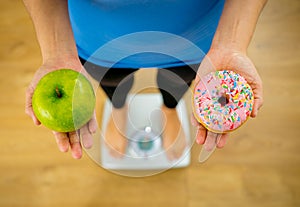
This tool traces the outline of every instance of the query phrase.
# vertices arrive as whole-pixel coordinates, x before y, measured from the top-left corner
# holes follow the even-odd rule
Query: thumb
[[[262,81],[259,76],[258,74],[254,82],[250,82],[250,85],[252,89],[254,96],[254,101],[252,113],[251,112],[251,117],[254,118],[256,117],[260,108],[262,107],[263,103],[263,90]]]
[[[34,89],[31,84],[27,89],[26,93],[25,108],[25,113],[31,117],[35,125],[40,125],[41,123],[37,118],[34,113],[32,106],[32,98],[34,90]]]

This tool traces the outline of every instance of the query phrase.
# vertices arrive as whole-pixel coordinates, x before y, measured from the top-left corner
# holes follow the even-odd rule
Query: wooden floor
[[[258,118],[251,120],[239,130],[233,133],[226,147],[217,151],[206,164],[196,163],[200,148],[194,144],[192,151],[192,163],[188,168],[171,170],[161,174],[145,178],[129,178],[116,175],[105,170],[97,165],[86,155],[79,161],[72,159],[69,154],[59,153],[51,133],[43,127],[35,127],[31,121],[24,113],[24,91],[41,62],[40,54],[32,24],[20,0],[0,0],[0,7],[0,106],[0,130],[2,138],[0,140],[0,206],[7,207],[15,206],[26,207],[95,206],[134,207],[147,206],[197,207],[201,206],[222,207],[246,206],[267,207],[292,207],[300,206],[300,124],[299,120],[300,114],[300,37],[300,0],[270,0],[259,21],[253,41],[248,53],[255,63],[264,81],[265,103]]]

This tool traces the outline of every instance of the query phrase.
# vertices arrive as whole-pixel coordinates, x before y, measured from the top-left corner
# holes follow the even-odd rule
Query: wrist
[[[240,52],[238,53],[241,53],[246,54],[247,52],[248,45],[248,41],[242,41],[238,38],[237,38],[233,35],[224,35],[216,34],[211,45],[211,46],[210,50],[217,51]]]
[[[237,47],[230,45],[226,45],[222,44],[224,45],[215,45],[211,47],[207,54],[207,56],[212,57],[216,57],[221,58],[221,57],[226,59],[230,57],[234,56],[238,54],[240,55],[247,56],[247,52],[246,49],[240,48],[241,47]]]
[[[67,58],[71,58],[78,57],[77,49],[75,43],[71,43],[69,44],[63,43],[59,45],[56,45],[54,41],[52,41],[52,45],[51,46],[49,45],[47,46],[41,45],[41,50],[43,62],[54,59]]]
[[[69,53],[58,53],[54,54],[49,55],[45,58],[43,58],[43,65],[47,67],[45,68],[68,68],[77,69],[81,69],[82,67],[81,63],[77,54]]]

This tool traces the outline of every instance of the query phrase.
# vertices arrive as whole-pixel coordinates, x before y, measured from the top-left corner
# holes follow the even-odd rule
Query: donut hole
[[[223,94],[223,95],[219,97],[218,102],[222,105],[220,106],[224,106],[229,103],[229,98],[227,94]]]

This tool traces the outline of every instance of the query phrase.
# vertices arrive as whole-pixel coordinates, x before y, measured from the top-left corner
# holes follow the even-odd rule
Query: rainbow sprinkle
[[[227,132],[236,129],[246,121],[252,110],[253,106],[253,96],[252,89],[243,77],[233,71],[227,70],[211,72],[206,76],[202,78],[198,85],[195,87],[194,98],[195,111],[194,112],[199,121],[209,130],[219,132]],[[223,105],[219,102],[221,96],[226,97],[227,104]]]

